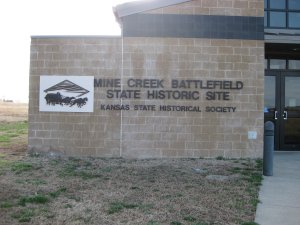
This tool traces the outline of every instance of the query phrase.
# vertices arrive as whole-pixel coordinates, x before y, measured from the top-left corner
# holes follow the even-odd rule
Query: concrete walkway
[[[255,222],[261,225],[300,225],[300,152],[276,152],[274,157],[274,161],[273,176],[268,177],[264,177],[261,189],[260,188],[259,198],[261,202],[258,206],[256,213],[256,217]]]

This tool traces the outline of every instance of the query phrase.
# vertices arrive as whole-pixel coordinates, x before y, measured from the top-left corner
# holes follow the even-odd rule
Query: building
[[[264,120],[273,120],[276,126],[276,150],[297,149],[300,125],[297,118],[299,63],[299,2],[291,0],[275,1],[265,1],[265,10],[263,0],[153,0],[127,3],[113,8],[122,29],[122,37],[32,37],[31,52],[29,117],[29,151],[54,152],[64,155],[139,158],[184,157],[262,157]]]
[[[264,4],[265,12],[264,20],[265,28],[265,89],[265,120],[271,120],[275,125],[275,150],[300,150],[300,120],[299,118],[300,92],[299,88],[300,82],[300,2],[295,0],[282,0],[278,1],[272,0],[265,0]]]

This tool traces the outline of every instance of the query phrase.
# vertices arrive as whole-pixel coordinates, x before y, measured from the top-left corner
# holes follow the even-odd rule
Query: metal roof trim
[[[264,33],[268,35],[285,35],[290,36],[294,35],[295,36],[300,35],[300,30],[290,29],[270,29],[266,28],[268,29],[264,29]]]
[[[156,9],[161,8],[172,5],[188,2],[193,0],[138,0],[140,1],[136,1],[124,3],[113,7],[114,12],[117,18],[118,19],[127,16],[139,13]]]

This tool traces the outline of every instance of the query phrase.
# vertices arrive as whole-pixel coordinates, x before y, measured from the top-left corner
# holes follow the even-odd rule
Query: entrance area
[[[275,126],[275,150],[300,150],[300,72],[291,71],[287,70],[266,70],[265,77],[265,107],[264,109],[265,121],[272,121]]]

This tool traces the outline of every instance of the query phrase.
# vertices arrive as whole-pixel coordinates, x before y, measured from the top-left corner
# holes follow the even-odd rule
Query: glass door
[[[300,150],[300,73],[276,71],[267,71],[265,78],[265,106],[264,111],[265,117],[265,121],[272,121],[275,126],[275,150]]]
[[[269,72],[266,72],[265,80],[265,84],[264,91],[265,89],[264,100],[264,114],[265,122],[270,121],[274,123],[275,129],[275,138],[274,136],[275,141],[274,146],[276,151],[280,149],[279,144],[280,139],[279,137],[279,133],[280,125],[278,120],[279,116],[279,112],[280,104],[278,100],[279,98],[280,100],[280,94],[279,92],[280,88],[278,79],[280,74],[277,72],[273,72],[267,71]]]
[[[300,76],[299,74],[287,72],[288,73],[283,73],[281,79],[283,80],[282,83],[282,95],[281,99],[282,103],[281,116],[282,130],[283,134],[281,136],[282,140],[280,141],[282,146],[281,147],[282,149],[291,150],[300,150]]]

